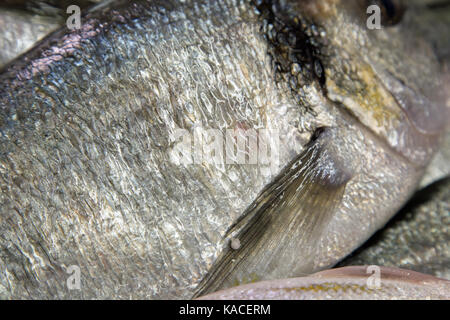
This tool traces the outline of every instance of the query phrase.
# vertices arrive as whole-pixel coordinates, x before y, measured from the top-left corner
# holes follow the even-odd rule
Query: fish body
[[[414,30],[407,25],[369,32],[365,25],[365,11],[347,1],[261,2],[241,1],[118,1],[85,15],[80,30],[60,29],[14,62],[0,76],[0,298],[187,298],[250,281],[305,275],[334,265],[382,227],[413,193],[435,151],[448,120],[438,61],[425,39],[414,39]],[[239,156],[232,152],[228,162],[219,156],[225,150],[227,131],[233,148],[245,154],[245,163],[236,163]],[[259,145],[249,143],[241,150],[233,141],[253,128]],[[214,152],[197,152],[195,140],[210,147],[222,137],[225,145]],[[271,156],[249,164],[251,156],[262,149]],[[79,286],[68,285],[74,278],[73,270],[79,270]],[[180,150],[188,153],[186,162],[181,161]]]

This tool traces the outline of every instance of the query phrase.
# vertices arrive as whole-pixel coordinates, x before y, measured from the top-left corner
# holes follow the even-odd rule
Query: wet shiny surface
[[[416,44],[402,34],[415,34],[409,24],[371,36],[352,11],[338,1],[314,2],[296,7],[260,10],[247,1],[133,2],[120,1],[87,16],[80,31],[60,30],[10,66],[0,77],[0,206],[0,298],[191,298],[200,282],[220,264],[220,256],[229,246],[228,230],[254,206],[253,216],[272,217],[278,206],[268,211],[263,192],[283,169],[294,161],[305,175],[289,175],[286,196],[274,204],[298,210],[300,219],[319,216],[319,208],[328,208],[325,220],[308,219],[291,233],[276,229],[261,236],[259,253],[245,262],[251,267],[232,270],[219,278],[245,284],[250,276],[261,280],[304,275],[334,265],[382,227],[413,193],[437,145],[442,123],[438,121],[431,132],[430,127],[436,117],[435,101],[426,100],[441,84],[438,61],[424,39],[412,58],[404,58]],[[228,128],[269,128],[277,131],[268,141],[278,146],[278,166],[215,164],[206,160],[198,164],[179,165],[172,161],[179,127],[194,135],[199,127],[220,129],[222,133]],[[268,41],[269,37],[281,38],[294,32],[276,31],[272,36],[266,13],[282,17],[281,26],[301,25],[306,29],[287,46],[283,40]],[[68,290],[66,269],[72,265],[80,266],[82,290]],[[346,191],[324,194],[322,188],[332,186],[340,180]],[[302,161],[302,155],[317,149],[319,155],[312,161]],[[281,260],[266,264],[282,247],[286,249]],[[297,192],[308,195],[309,207],[296,200]],[[391,50],[380,56],[381,48],[392,35]],[[351,111],[362,111],[374,108],[367,119]],[[308,177],[308,183],[293,189],[300,177]],[[338,29],[330,20],[355,27]],[[404,79],[404,87],[386,81]],[[294,49],[302,50],[300,55],[285,56]],[[404,90],[409,99],[397,100]],[[323,26],[318,30],[310,20],[315,20]],[[321,148],[308,149],[317,140]],[[355,53],[368,53],[368,61]],[[368,95],[360,87],[374,88]],[[317,222],[320,232],[310,232]],[[417,110],[429,110],[422,118]],[[329,88],[340,89],[333,96]],[[393,109],[399,118],[391,117]],[[265,230],[257,223],[257,231]]]

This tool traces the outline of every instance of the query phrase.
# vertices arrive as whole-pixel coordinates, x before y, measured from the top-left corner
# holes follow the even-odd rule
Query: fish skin
[[[369,282],[369,277],[374,275],[374,266],[352,266],[323,271],[306,277],[299,278],[267,281],[249,284],[213,293],[199,298],[199,300],[439,300],[450,300],[450,281],[408,270],[388,267],[380,267],[380,284],[378,288],[376,283]]]
[[[396,149],[370,128],[373,123],[362,124],[340,104],[323,94],[323,87],[306,66],[302,80],[307,83],[296,92],[274,72],[268,44],[261,31],[261,19],[246,1],[233,6],[223,2],[188,2],[176,8],[173,2],[137,2],[131,6],[120,1],[89,16],[78,31],[61,30],[16,61],[0,77],[1,179],[0,250],[0,297],[8,298],[189,298],[227,245],[226,232],[243,214],[275,176],[265,166],[216,166],[209,164],[181,167],[170,162],[169,155],[175,142],[173,134],[177,127],[192,128],[197,124],[214,128],[232,127],[239,123],[251,128],[274,127],[280,131],[279,161],[284,166],[296,159],[320,127],[330,127],[333,139],[324,149],[335,161],[318,169],[335,169],[338,177],[347,169],[351,175],[338,208],[331,213],[323,235],[309,241],[303,250],[315,256],[300,263],[297,255],[268,270],[255,263],[254,271],[270,271],[256,276],[274,278],[286,277],[294,264],[298,273],[310,273],[334,264],[358,246],[385,223],[411,195],[437,145],[418,143],[421,154],[411,154],[411,144]],[[82,290],[68,290],[66,267],[80,265]],[[431,57],[423,71],[432,80],[437,63]],[[427,131],[430,119],[421,120],[413,113],[418,126]],[[326,73],[333,60],[322,59]],[[349,94],[352,88],[343,86]]]
[[[441,278],[450,279],[450,213],[450,180],[448,178],[437,182],[417,192],[407,206],[398,213],[385,227],[376,234],[365,244],[354,253],[337,265],[341,267],[353,265],[380,265],[407,269],[436,276]]]

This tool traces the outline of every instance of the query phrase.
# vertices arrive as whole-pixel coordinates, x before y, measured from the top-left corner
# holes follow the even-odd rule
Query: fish
[[[0,299],[107,299],[187,299],[248,282],[303,276],[329,268],[355,250],[392,217],[415,192],[447,129],[449,98],[436,49],[416,31],[413,10],[383,11],[383,29],[367,29],[367,1],[234,1],[114,1],[82,15],[79,30],[58,29],[8,65],[0,75]]]
[[[266,281],[244,285],[220,291],[198,298],[198,300],[356,300],[450,300],[450,281],[425,274],[403,269],[384,267],[379,267],[375,265],[356,266],[337,268],[316,273],[310,276],[290,279]]]

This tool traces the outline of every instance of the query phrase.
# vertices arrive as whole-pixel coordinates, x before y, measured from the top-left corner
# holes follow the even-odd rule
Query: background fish
[[[61,20],[56,19],[16,10],[0,8],[0,30],[1,34],[0,39],[0,68],[20,54],[31,48],[36,42],[63,24]]]
[[[407,13],[399,26],[371,32],[365,27],[365,3],[354,1],[311,1],[280,3],[240,1],[133,2],[118,1],[83,17],[82,29],[70,32],[62,28],[16,61],[1,74],[0,101],[0,185],[2,189],[0,223],[0,296],[4,298],[182,298],[253,280],[298,276],[334,265],[385,224],[414,191],[439,143],[448,121],[439,60],[430,44],[417,36],[412,13]],[[178,165],[172,160],[178,142],[177,129],[182,128],[194,135],[199,127],[219,129],[270,128],[279,132],[266,142],[276,148],[280,166],[274,172],[269,165],[236,165],[206,161],[199,164]],[[74,265],[81,269],[81,291],[67,288],[67,269]],[[240,244],[229,248],[229,239],[238,239]],[[246,148],[243,152],[252,155],[257,150]]]
[[[35,0],[22,1],[14,0],[11,1],[8,0],[0,2],[0,69],[7,63],[32,47],[40,40],[58,28],[64,25],[69,15],[67,8],[71,5],[77,5],[81,10],[86,11],[95,4],[100,2],[100,0],[83,0],[61,1],[47,0],[49,1]]]
[[[323,271],[307,277],[263,282],[241,286],[217,292],[200,298],[202,300],[309,300],[349,300],[353,299],[362,300],[385,300],[442,299],[450,299],[450,281],[411,271],[393,268],[383,267],[378,270],[375,278],[374,266],[354,266]]]

